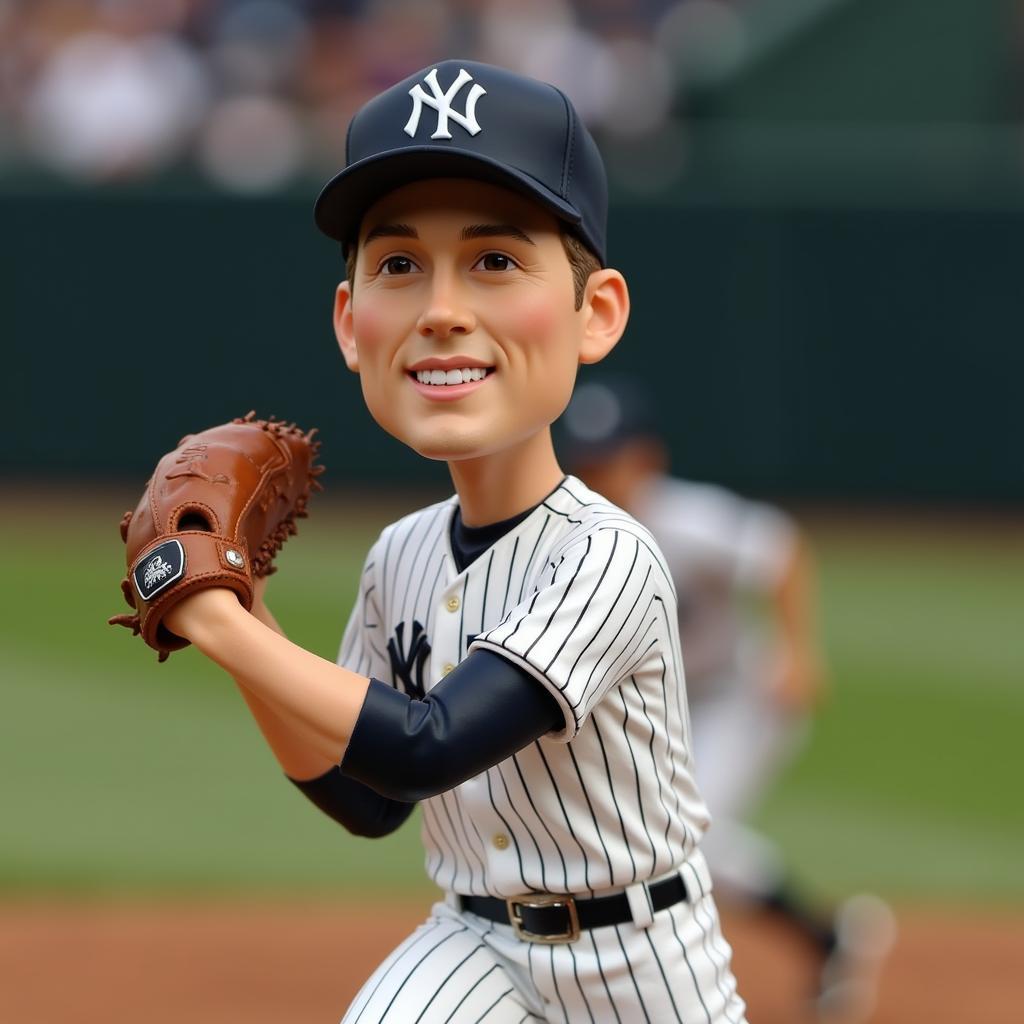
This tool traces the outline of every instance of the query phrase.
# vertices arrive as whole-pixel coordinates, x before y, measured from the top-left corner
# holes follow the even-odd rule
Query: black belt
[[[578,900],[570,894],[537,893],[506,899],[487,896],[457,896],[460,908],[494,922],[511,925],[517,937],[529,941],[551,944],[572,942],[579,938],[581,930],[630,922],[633,918],[626,892],[613,895]],[[687,899],[686,886],[679,875],[675,875],[647,887],[653,913]]]

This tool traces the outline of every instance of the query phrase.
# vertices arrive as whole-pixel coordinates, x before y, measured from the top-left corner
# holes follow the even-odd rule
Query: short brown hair
[[[586,285],[591,274],[601,269],[601,264],[594,251],[576,235],[563,229],[560,233],[563,246],[569,263],[573,278],[575,301],[575,308],[578,312],[582,308]]]
[[[562,228],[560,235],[565,253],[569,263],[573,279],[575,308],[578,312],[582,308],[586,285],[590,275],[601,268],[600,261],[594,252],[576,235]],[[354,242],[348,245],[346,252],[346,273],[351,292],[354,292],[358,245]]]

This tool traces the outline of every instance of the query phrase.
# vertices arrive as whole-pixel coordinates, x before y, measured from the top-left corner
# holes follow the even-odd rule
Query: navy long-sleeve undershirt
[[[357,836],[381,837],[398,828],[410,814],[415,802],[450,789],[511,756],[545,734],[560,729],[565,719],[555,698],[529,673],[491,651],[474,651],[421,700],[414,699],[378,680],[372,680],[340,768],[334,768],[314,780],[292,780],[314,804]]]

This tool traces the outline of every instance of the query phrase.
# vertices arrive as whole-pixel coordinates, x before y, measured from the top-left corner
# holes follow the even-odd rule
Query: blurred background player
[[[670,476],[670,453],[657,427],[653,400],[637,379],[609,375],[579,384],[560,424],[560,453],[567,470],[649,527],[664,554],[678,591],[679,624],[693,737],[696,775],[714,821],[703,843],[722,905],[768,915],[782,923],[808,948],[819,972],[816,1008],[825,1018],[866,1019],[873,1005],[878,963],[893,939],[890,912],[875,897],[856,896],[827,912],[800,896],[778,845],[749,825],[748,817],[805,740],[814,710],[825,693],[825,672],[817,634],[813,556],[797,524],[779,508],[740,496],[720,486]]]

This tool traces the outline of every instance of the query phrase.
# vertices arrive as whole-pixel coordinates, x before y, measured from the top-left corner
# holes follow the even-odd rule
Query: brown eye
[[[415,268],[413,261],[407,257],[401,256],[393,256],[384,261],[381,268],[381,273],[391,276],[404,275],[411,273]]]
[[[500,272],[507,271],[516,267],[515,263],[510,257],[498,252],[485,253],[476,264],[476,268],[494,272]]]

